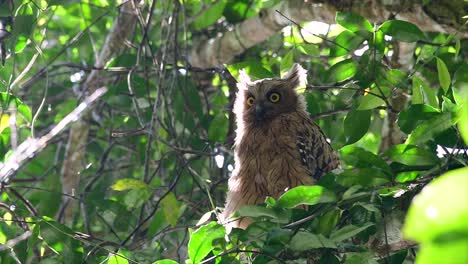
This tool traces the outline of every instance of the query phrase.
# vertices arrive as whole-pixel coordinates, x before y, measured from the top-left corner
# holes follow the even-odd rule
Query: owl
[[[233,109],[237,123],[234,151],[235,167],[228,183],[228,191],[224,210],[220,217],[221,222],[233,227],[246,228],[250,223],[250,219],[243,219],[234,221],[230,219],[231,215],[242,206],[263,203],[267,196],[277,198],[287,190],[300,185],[312,185],[323,175],[339,166],[339,159],[319,127],[310,117],[306,109],[305,99],[302,94],[297,93],[296,88],[304,84],[306,80],[306,72],[299,64],[295,64],[283,78],[272,78],[253,81],[242,71]]]

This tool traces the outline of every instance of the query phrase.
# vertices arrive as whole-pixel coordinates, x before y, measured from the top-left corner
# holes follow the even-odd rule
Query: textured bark
[[[391,0],[370,0],[362,1],[340,0],[318,1],[290,0],[282,1],[277,5],[269,9],[263,10],[256,16],[248,19],[234,26],[234,29],[214,38],[201,40],[195,43],[191,51],[189,59],[192,66],[202,68],[219,67],[223,64],[231,61],[235,56],[240,54],[248,48],[262,42],[286,26],[290,24],[288,20],[275,10],[277,10],[289,18],[298,23],[309,21],[320,21],[331,24],[335,22],[335,15],[337,10],[354,12],[363,16],[375,23],[381,23],[393,16],[397,19],[408,21],[417,25],[421,30],[448,33],[456,33],[460,36],[467,37],[468,33],[465,28],[462,32],[456,31],[461,28],[462,22],[456,19],[463,17],[465,7],[462,0],[446,1],[450,4],[443,1],[433,1],[427,6],[422,6],[411,1],[407,1]]]
[[[75,195],[76,189],[80,180],[80,174],[86,164],[84,159],[89,129],[89,115],[75,123],[70,130],[65,156],[61,171],[62,189],[64,193],[71,195]],[[108,35],[94,66],[97,68],[101,68],[113,57],[121,53],[125,46],[124,45],[126,39],[133,34],[134,29],[137,19],[137,17],[134,11],[132,1],[128,1],[127,3],[121,6],[119,15]],[[97,88],[101,86],[99,74],[99,70],[93,70],[85,81],[84,88],[87,93],[93,93]],[[72,217],[73,207],[68,197],[65,197],[63,203],[65,207],[64,216],[65,221],[69,221]]]

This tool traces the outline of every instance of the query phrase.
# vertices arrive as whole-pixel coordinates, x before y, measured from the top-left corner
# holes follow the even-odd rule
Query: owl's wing
[[[312,177],[317,180],[326,173],[340,166],[338,156],[327,141],[319,126],[310,120],[307,120],[306,124],[298,131],[297,138],[297,147],[302,163],[309,171]]]

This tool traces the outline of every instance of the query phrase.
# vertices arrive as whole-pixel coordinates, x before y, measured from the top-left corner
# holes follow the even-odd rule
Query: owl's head
[[[263,79],[255,81],[251,81],[250,77],[242,70],[240,74],[240,81],[238,84],[238,91],[234,107],[234,111],[237,116],[238,122],[243,122],[251,124],[257,124],[266,123],[272,120],[276,117],[285,113],[300,111],[305,111],[305,102],[303,96],[297,93],[296,88],[306,82],[306,71],[298,64],[294,64],[291,69],[287,72],[283,78],[273,78]]]

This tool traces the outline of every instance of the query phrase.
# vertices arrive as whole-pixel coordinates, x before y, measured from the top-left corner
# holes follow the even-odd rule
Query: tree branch
[[[414,4],[401,7],[400,1],[393,1],[371,0],[359,2],[348,0],[310,1],[290,0],[281,2],[272,8],[263,10],[256,16],[235,25],[233,29],[211,39],[200,39],[194,43],[189,56],[189,61],[192,66],[201,68],[220,67],[225,63],[229,62],[236,56],[253,46],[264,41],[290,23],[286,17],[290,18],[298,23],[310,21],[321,21],[330,24],[335,23],[336,10],[351,11],[361,15],[375,23],[381,23],[391,17],[413,23],[424,31],[432,31],[446,33],[456,33],[460,36],[467,37],[468,33],[465,28],[461,32],[450,23],[442,24],[446,21],[437,22],[432,18],[433,14],[426,12],[428,6]],[[443,5],[443,3],[430,3],[431,10],[437,10],[437,4]]]
[[[80,177],[80,173],[83,169],[85,150],[89,129],[89,121],[85,119],[74,124],[70,132],[67,144],[65,156],[61,171],[62,187],[64,193],[72,194],[79,184]],[[97,68],[101,68],[113,57],[123,51],[125,41],[132,33],[136,23],[137,17],[134,10],[135,1],[128,1],[121,6],[119,15],[107,37],[99,55],[94,65]],[[99,70],[92,70],[85,82],[84,87],[86,92],[94,92],[100,84],[101,79]],[[64,215],[66,221],[72,218],[72,206],[68,205],[65,209]],[[68,202],[68,198],[64,198],[64,204]]]

